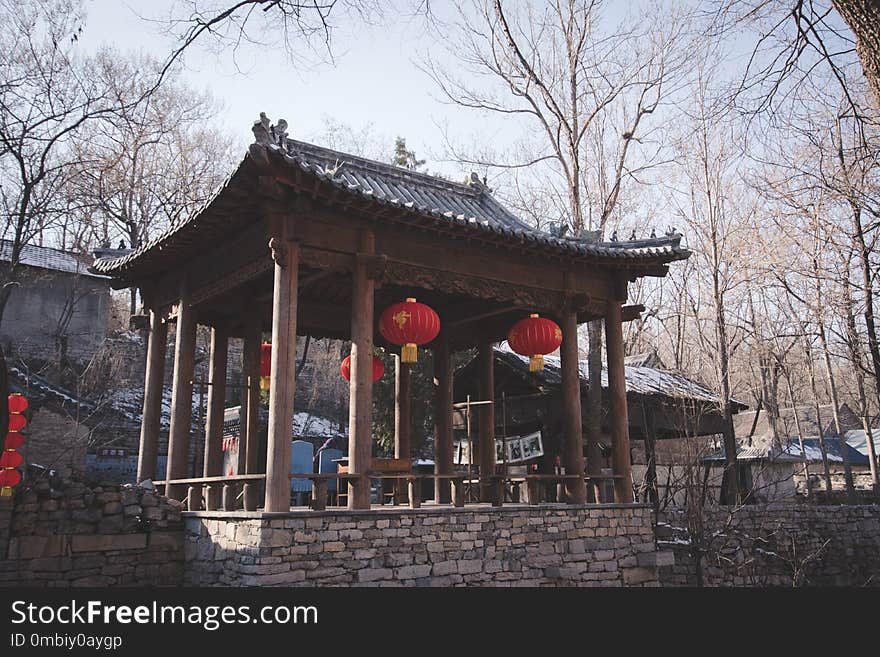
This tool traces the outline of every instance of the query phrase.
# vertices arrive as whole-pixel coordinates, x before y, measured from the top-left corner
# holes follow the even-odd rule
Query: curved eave
[[[545,233],[495,224],[484,218],[449,212],[394,198],[383,198],[328,173],[299,156],[286,153],[277,147],[252,145],[248,154],[224,183],[202,207],[185,220],[174,225],[141,247],[122,257],[96,260],[91,271],[119,279],[129,280],[166,270],[180,261],[209,249],[212,243],[207,237],[233,233],[254,220],[241,212],[232,219],[223,212],[224,201],[234,194],[241,196],[254,193],[256,178],[261,175],[274,176],[285,185],[298,192],[313,194],[317,185],[320,199],[331,203],[341,195],[355,198],[360,203],[352,210],[369,219],[418,225],[456,238],[477,239],[502,248],[525,250],[534,254],[571,260],[584,264],[602,264],[620,268],[640,268],[663,265],[690,257],[690,251],[680,246],[681,236],[652,240],[648,246],[637,243],[627,246],[610,243],[586,243],[557,238]],[[498,203],[489,195],[485,202]]]

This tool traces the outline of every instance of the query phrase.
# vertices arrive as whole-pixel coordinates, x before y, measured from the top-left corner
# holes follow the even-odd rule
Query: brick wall
[[[144,586],[181,584],[183,569],[183,542],[180,504],[144,489],[128,486],[89,487],[76,483],[59,484],[58,488],[51,488],[47,482],[41,482],[31,490],[18,492],[15,498],[0,498],[0,586]]]
[[[200,512],[184,513],[185,529],[186,584],[197,586],[241,586],[264,585],[299,586],[587,586],[658,585],[651,509],[643,507],[607,506],[599,507],[563,507],[557,506],[370,511],[279,514],[241,513],[232,518],[222,513]]]
[[[671,549],[675,556],[674,563],[659,568],[660,581],[663,586],[698,586],[698,555],[704,586],[798,586],[803,585],[880,586],[880,506],[817,506],[798,504],[769,504],[744,507],[733,511],[725,507],[706,508],[701,515],[689,515],[684,511],[661,512],[657,517],[658,549]]]

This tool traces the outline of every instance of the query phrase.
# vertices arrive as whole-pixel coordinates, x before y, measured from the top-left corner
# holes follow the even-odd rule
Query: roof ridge
[[[39,245],[26,242],[22,245],[22,249],[29,248],[54,251],[64,255],[88,257],[88,254],[65,250],[57,247]],[[0,238],[0,243],[12,245],[11,244],[15,241],[5,238]]]
[[[307,142],[301,140],[287,139],[288,146],[287,153],[294,156],[298,154],[300,150],[313,151],[309,154],[322,155],[339,159],[348,159],[357,164],[368,169],[372,168],[381,173],[428,184],[441,188],[448,188],[459,193],[466,193],[473,196],[478,196],[484,192],[489,195],[487,188],[474,186],[464,183],[460,183],[428,173],[402,167],[392,163],[384,162]]]

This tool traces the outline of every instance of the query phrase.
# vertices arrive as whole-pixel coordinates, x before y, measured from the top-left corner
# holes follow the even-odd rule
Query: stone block
[[[641,567],[623,570],[623,580],[625,585],[638,585],[646,582],[653,581],[657,579],[655,568]]]
[[[394,572],[392,569],[384,568],[367,568],[358,571],[357,576],[357,581],[362,582],[373,582],[381,580],[388,580],[392,579]]]
[[[435,576],[443,576],[458,573],[458,562],[454,561],[441,561],[433,564],[432,574]]]
[[[62,556],[65,552],[68,536],[62,535],[50,535],[48,536],[23,536],[10,539],[8,551],[9,559],[29,559],[45,557]]]
[[[183,536],[182,532],[153,532],[148,535],[148,544],[151,549],[158,549],[179,550],[183,548]]]
[[[483,571],[483,564],[482,560],[473,559],[469,560],[458,560],[458,573],[463,575],[470,574],[479,573]]]
[[[432,573],[432,566],[428,564],[423,565],[418,565],[406,566],[398,568],[396,572],[396,577],[400,580],[426,577]]]
[[[142,550],[146,548],[147,542],[147,534],[121,534],[117,535],[109,534],[75,535],[71,537],[71,551],[76,552],[105,551],[116,550]]]

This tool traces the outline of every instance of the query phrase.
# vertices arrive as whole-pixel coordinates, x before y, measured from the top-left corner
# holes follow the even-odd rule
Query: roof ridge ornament
[[[492,190],[488,188],[486,175],[483,176],[482,181],[476,172],[472,172],[465,178],[464,184],[479,193],[485,192],[490,193]]]
[[[265,112],[261,112],[259,120],[255,121],[252,128],[256,143],[263,146],[276,146],[287,153],[288,150],[288,125],[287,121],[283,119],[279,119],[276,125],[272,125]]]

